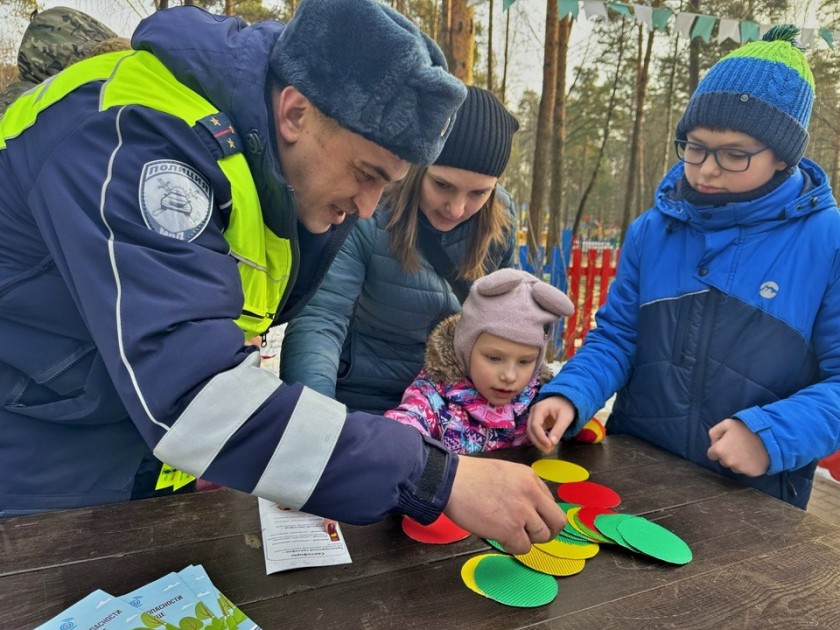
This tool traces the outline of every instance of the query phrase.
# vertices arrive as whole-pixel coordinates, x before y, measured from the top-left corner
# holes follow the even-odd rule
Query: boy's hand
[[[527,435],[531,442],[541,450],[546,453],[552,450],[557,444],[565,431],[574,420],[576,414],[576,410],[569,400],[562,396],[551,396],[537,403],[531,408],[527,423]]]
[[[756,477],[765,474],[770,465],[769,456],[759,436],[754,433],[740,420],[728,418],[713,426],[709,431],[711,445],[707,452],[707,456],[713,461],[717,461],[723,466],[737,473],[752,477]]]
[[[524,554],[530,550],[532,544],[548,542],[553,539],[566,524],[565,514],[557,505],[555,497],[544,483],[529,466],[498,460],[460,456],[458,466],[449,501],[444,511],[449,518],[463,528],[481,537],[497,540],[509,553]]]

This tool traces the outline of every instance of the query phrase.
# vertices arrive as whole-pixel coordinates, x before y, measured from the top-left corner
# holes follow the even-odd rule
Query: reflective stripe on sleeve
[[[253,494],[279,503],[286,507],[298,510],[309,500],[333,452],[346,419],[346,406],[308,388],[304,388],[281,439],[262,476],[254,489]]]
[[[273,374],[259,367],[260,352],[253,352],[235,368],[219,374],[208,382],[159,442],[154,450],[155,457],[197,477],[202,475],[231,437],[277,389],[282,384]]]

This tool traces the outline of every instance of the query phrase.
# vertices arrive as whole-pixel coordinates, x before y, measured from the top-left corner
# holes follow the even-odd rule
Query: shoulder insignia
[[[205,128],[217,142],[223,156],[227,156],[232,154],[241,152],[242,148],[242,144],[238,135],[234,128],[230,119],[226,114],[220,112],[208,116],[198,120],[196,124]]]
[[[191,241],[198,237],[208,224],[213,206],[213,192],[207,179],[187,164],[174,160],[155,160],[145,164],[142,170],[139,188],[139,198],[142,215],[147,226],[160,234],[182,240]]]

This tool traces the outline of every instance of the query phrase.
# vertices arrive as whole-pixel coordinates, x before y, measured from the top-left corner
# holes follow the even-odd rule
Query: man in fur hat
[[[244,341],[294,316],[311,297],[356,218],[370,218],[386,184],[404,178],[410,163],[429,164],[438,156],[466,89],[448,73],[440,50],[406,18],[374,0],[304,0],[288,26],[273,21],[247,26],[239,19],[211,15],[195,7],[177,7],[143,20],[132,37],[133,51],[108,53],[79,62],[15,101],[0,120],[0,378],[2,436],[0,442],[0,516],[150,497],[161,478],[162,461],[187,473],[305,511],[351,523],[369,523],[395,511],[429,524],[443,511],[460,525],[520,553],[553,537],[565,522],[549,491],[528,467],[498,461],[461,459],[409,427],[364,413],[348,414],[344,406],[300,385],[285,384],[259,366],[259,352]]]

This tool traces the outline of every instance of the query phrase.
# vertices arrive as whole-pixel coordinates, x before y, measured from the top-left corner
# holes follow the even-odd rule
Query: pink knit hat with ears
[[[480,334],[486,332],[507,340],[541,348],[536,370],[543,364],[547,341],[560,317],[571,315],[574,311],[574,305],[562,291],[526,272],[508,268],[498,270],[475,281],[465,302],[454,333],[454,348],[465,374],[469,374],[470,356],[474,345]]]

